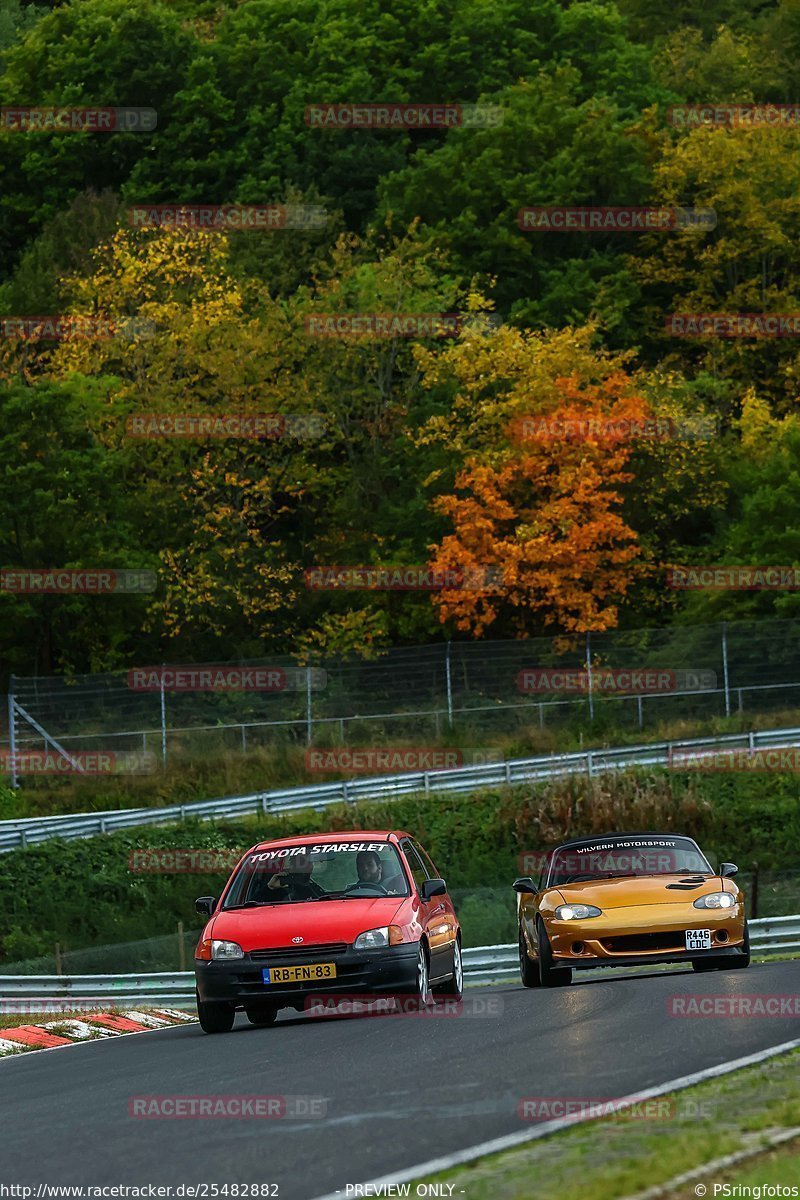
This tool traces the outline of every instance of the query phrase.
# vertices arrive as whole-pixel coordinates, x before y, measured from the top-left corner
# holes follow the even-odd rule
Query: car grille
[[[685,950],[685,938],[683,930],[621,936],[601,939],[601,945],[610,953],[655,952],[681,950]]]
[[[338,943],[316,944],[304,946],[274,948],[260,948],[249,951],[248,957],[253,960],[262,961],[290,961],[294,960],[299,963],[309,962],[321,956],[333,956],[346,953],[349,947],[347,943],[337,942]]]

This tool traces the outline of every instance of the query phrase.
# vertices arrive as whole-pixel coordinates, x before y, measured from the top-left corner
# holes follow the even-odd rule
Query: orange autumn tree
[[[540,625],[572,633],[615,627],[620,603],[644,559],[634,530],[622,519],[622,486],[634,478],[628,466],[635,444],[627,432],[652,417],[647,403],[633,391],[630,376],[608,364],[599,381],[587,383],[576,375],[554,379],[556,400],[537,412],[531,403],[523,421],[517,403],[507,448],[481,457],[469,457],[456,476],[456,493],[438,497],[434,507],[451,521],[453,529],[435,550],[432,565],[440,569],[470,569],[471,587],[438,592],[434,598],[441,620],[453,619],[458,628],[480,637],[503,614],[522,633],[529,631],[535,613]],[[490,570],[485,586],[473,582],[487,566]]]

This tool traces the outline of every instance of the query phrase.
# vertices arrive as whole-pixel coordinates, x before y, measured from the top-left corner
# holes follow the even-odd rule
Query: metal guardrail
[[[417,793],[465,793],[488,787],[516,785],[571,774],[595,774],[614,769],[666,765],[672,751],[753,750],[800,746],[800,727],[669,742],[664,742],[493,762],[477,766],[362,778],[168,806],[42,817],[0,822],[0,853],[34,845],[54,837],[68,839],[85,838],[132,827],[172,823],[190,818],[201,819],[286,812],[306,808],[320,810],[335,804],[372,799],[392,798]]]
[[[0,976],[0,1007],[4,1012],[30,1011],[23,1006],[30,1001],[46,1001],[57,1011],[56,1004],[79,1007],[99,1002],[116,1006],[193,1004],[195,988],[194,972],[161,972],[136,974],[102,974],[71,976]],[[472,986],[515,977],[518,968],[518,950],[516,942],[491,946],[466,948],[463,953],[465,980]],[[800,948],[800,914],[751,920],[749,924],[752,951],[756,953],[779,953]]]

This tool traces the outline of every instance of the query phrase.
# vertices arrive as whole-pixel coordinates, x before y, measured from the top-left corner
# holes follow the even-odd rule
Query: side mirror
[[[196,899],[195,906],[197,913],[210,916],[212,914],[216,904],[216,898],[212,896],[206,896]]]
[[[420,895],[423,900],[428,900],[436,896],[445,895],[447,891],[446,883],[443,879],[439,878],[427,880],[422,884],[420,890]]]
[[[720,877],[732,877],[738,873],[738,866],[733,863],[722,863],[720,867]]]
[[[514,881],[513,888],[517,893],[536,895],[538,890],[530,877],[521,877]]]

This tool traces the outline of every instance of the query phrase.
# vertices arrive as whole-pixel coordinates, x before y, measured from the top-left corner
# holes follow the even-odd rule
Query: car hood
[[[686,873],[652,877],[624,878],[613,880],[599,880],[560,885],[553,889],[561,895],[566,903],[579,903],[591,904],[605,910],[630,906],[673,903],[680,904],[691,903],[702,895],[722,890],[735,890],[725,886],[719,877],[702,877]]]
[[[337,901],[279,902],[274,905],[255,908],[223,911],[214,917],[206,937],[237,942],[245,952],[255,949],[291,948],[336,942],[352,943],[361,932],[391,924],[405,900],[394,897],[369,897]],[[303,938],[302,943],[294,942],[294,938]]]

